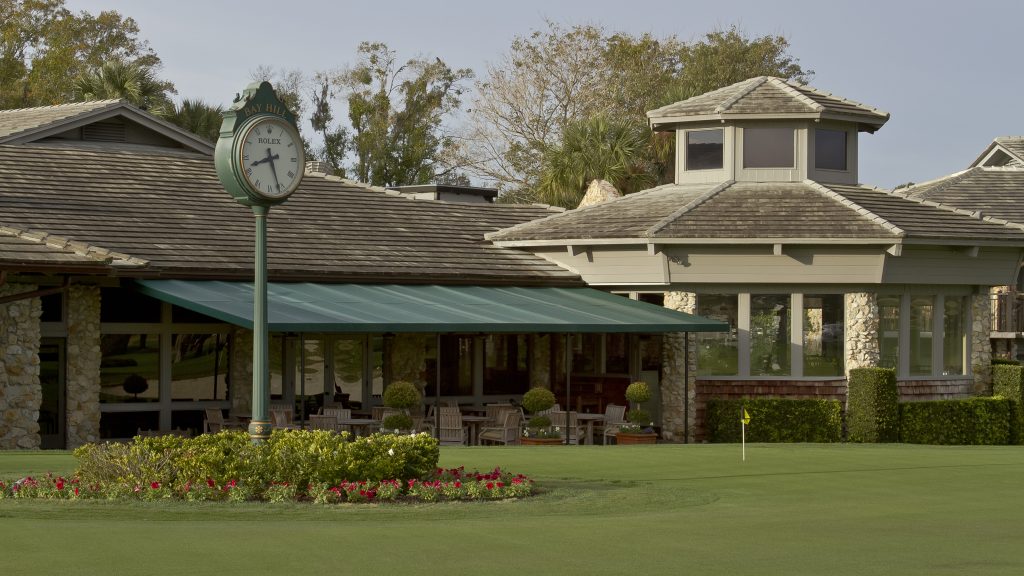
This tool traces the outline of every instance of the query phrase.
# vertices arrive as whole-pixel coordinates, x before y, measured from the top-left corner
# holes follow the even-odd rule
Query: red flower
[[[75,485],[73,492],[74,490],[74,495],[77,497],[79,494],[79,488],[76,486]]]
[[[492,490],[494,488],[494,484],[493,482],[489,482],[485,485],[488,490]]]
[[[504,487],[504,483],[499,481],[498,483],[497,481],[497,487],[500,488]]]
[[[150,483],[150,485],[151,489],[156,490],[160,488],[160,483],[156,481]]]
[[[208,478],[207,480],[207,484],[210,489],[215,488],[215,483],[213,479],[212,478]]]
[[[56,489],[60,491],[64,489],[65,483],[64,479],[62,477],[58,477],[56,481],[55,480]]]
[[[455,488],[461,488],[462,486],[462,485],[461,481],[456,481],[454,485],[455,485]]]

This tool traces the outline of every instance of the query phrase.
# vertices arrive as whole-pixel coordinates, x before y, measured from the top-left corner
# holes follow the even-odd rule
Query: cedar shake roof
[[[917,199],[936,202],[973,212],[979,210],[982,217],[991,220],[1012,222],[1024,226],[1024,169],[1017,167],[999,167],[979,166],[932,181],[897,190],[898,194]]]
[[[190,150],[212,155],[214,146],[202,138],[138,108],[123,100],[99,100],[23,109],[0,110],[0,144],[25,144],[35,142],[62,132],[115,117],[121,117],[144,127],[150,131],[161,134]]]
[[[874,188],[859,186],[826,185],[810,181],[795,183],[756,183],[732,181],[717,185],[667,185],[600,204],[555,215],[487,235],[488,239],[502,245],[559,244],[569,240],[624,239],[683,239],[717,241],[725,239],[766,241],[802,239],[807,241],[838,240],[882,242],[894,240],[935,239],[957,244],[984,241],[1024,242],[1024,231],[998,223],[982,221],[963,211],[915,200]]]
[[[756,116],[761,119],[772,118],[795,118],[828,119],[859,122],[861,131],[875,131],[888,120],[889,114],[872,107],[827,93],[807,85],[774,77],[761,76],[750,79],[647,112],[650,125],[654,129],[671,129],[680,124],[713,120],[718,121]]]
[[[1024,137],[1016,136],[1017,137],[997,137],[975,160],[970,167],[981,166],[1002,166],[1006,165],[1024,167]]]
[[[57,237],[131,258],[136,267],[119,266],[117,273],[123,276],[202,277],[251,279],[253,272],[254,217],[249,209],[235,202],[221,186],[209,155],[178,153],[49,145],[0,146],[0,228]],[[285,204],[271,209],[268,224],[269,279],[360,282],[582,285],[578,276],[532,254],[494,246],[483,239],[484,234],[551,214],[549,207],[451,203],[409,199],[402,195],[321,175],[307,175],[298,191]]]
[[[107,269],[110,258],[105,258],[95,254],[83,254],[74,252],[70,247],[60,247],[47,243],[45,238],[38,238],[32,239],[24,237],[9,229],[0,228],[0,266],[26,268],[34,270],[48,270],[58,269],[62,271],[70,267],[82,267],[93,269],[98,272]]]

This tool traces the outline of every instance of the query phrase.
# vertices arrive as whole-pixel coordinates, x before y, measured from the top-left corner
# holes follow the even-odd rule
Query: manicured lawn
[[[1024,447],[940,447],[897,445],[752,445],[743,464],[736,445],[661,445],[649,447],[538,447],[442,449],[442,465],[488,468],[497,465],[535,477],[546,491],[538,497],[516,502],[376,506],[240,505],[217,504],[0,501],[0,574],[172,574],[179,576],[235,574],[369,574],[492,575],[584,574],[931,575],[1024,574],[1024,559],[1019,540],[1024,521]],[[0,453],[0,478],[10,479],[22,472],[71,471],[75,464],[68,455]]]

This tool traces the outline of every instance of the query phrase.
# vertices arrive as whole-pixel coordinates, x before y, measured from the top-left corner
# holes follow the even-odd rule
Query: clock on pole
[[[270,436],[272,427],[269,418],[269,333],[267,315],[267,221],[270,208],[287,200],[300,185],[304,172],[305,158],[301,139],[295,124],[295,117],[278,98],[269,82],[251,83],[225,112],[214,156],[216,171],[225,189],[240,203],[251,208],[256,223],[253,299],[253,388],[249,434],[254,443],[265,442]]]

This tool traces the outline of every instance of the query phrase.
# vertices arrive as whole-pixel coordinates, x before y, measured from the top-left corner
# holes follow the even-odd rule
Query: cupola
[[[859,132],[874,132],[888,120],[889,113],[796,82],[763,75],[648,112],[649,124],[654,131],[676,131],[676,183],[703,183],[729,181],[768,182],[791,182],[809,180],[831,183],[857,184],[857,140]]]

